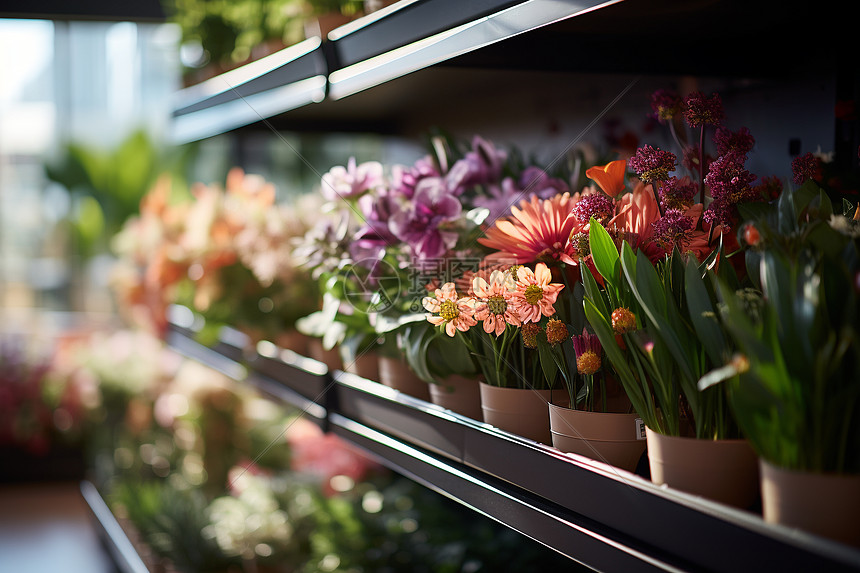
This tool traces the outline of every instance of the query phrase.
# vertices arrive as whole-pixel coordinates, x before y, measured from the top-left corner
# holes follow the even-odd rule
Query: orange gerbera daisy
[[[595,181],[600,188],[613,199],[625,189],[626,160],[616,160],[600,166],[594,166],[586,170],[586,176]]]
[[[557,299],[559,292],[565,287],[561,283],[551,283],[552,275],[548,267],[543,263],[538,263],[533,271],[527,267],[523,267],[518,270],[517,290],[514,296],[514,301],[520,319],[524,322],[539,322],[542,316],[551,316],[555,314],[555,310],[553,306]]]
[[[510,274],[496,269],[491,274],[488,281],[481,276],[476,276],[472,283],[472,291],[476,299],[475,318],[479,321],[483,321],[484,332],[493,333],[497,336],[503,333],[508,324],[519,326],[521,321],[512,302],[516,289],[516,283]]]
[[[424,297],[422,303],[425,309],[432,313],[427,319],[432,324],[436,326],[444,325],[446,333],[453,338],[457,330],[464,332],[478,323],[475,318],[475,303],[472,297],[459,297],[453,282],[444,283],[441,288],[435,289],[435,297]]]
[[[541,261],[548,263],[561,262],[576,264],[573,258],[570,243],[570,236],[583,226],[571,212],[576,201],[568,192],[545,200],[535,196],[521,201],[519,207],[511,207],[511,216],[497,220],[493,226],[485,230],[485,237],[479,238],[478,242],[497,251],[486,258],[492,261],[506,261],[510,264],[523,264]]]

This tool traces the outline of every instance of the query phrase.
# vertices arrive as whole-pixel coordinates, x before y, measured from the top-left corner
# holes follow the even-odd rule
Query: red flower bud
[[[759,232],[756,228],[752,223],[745,223],[742,233],[743,239],[748,245],[755,247],[760,243],[761,237]]]

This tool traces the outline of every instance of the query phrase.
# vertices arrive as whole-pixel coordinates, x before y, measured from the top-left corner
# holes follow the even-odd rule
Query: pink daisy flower
[[[435,289],[435,297],[424,297],[422,303],[425,309],[432,313],[427,319],[432,324],[436,326],[444,325],[446,333],[453,338],[457,330],[464,332],[468,331],[470,327],[477,324],[475,317],[475,300],[470,297],[458,297],[454,283],[450,282],[445,284],[440,288]]]
[[[516,290],[516,283],[510,273],[496,270],[491,273],[488,281],[481,276],[476,276],[472,282],[472,291],[476,297],[475,318],[479,321],[483,321],[484,331],[498,336],[503,333],[508,324],[516,326],[522,325],[513,301]]]
[[[542,316],[551,316],[555,314],[554,304],[563,285],[559,283],[551,283],[552,278],[551,271],[544,263],[538,263],[533,271],[527,267],[520,267],[517,272],[517,290],[514,296],[514,300],[520,319],[524,322],[539,322]]]

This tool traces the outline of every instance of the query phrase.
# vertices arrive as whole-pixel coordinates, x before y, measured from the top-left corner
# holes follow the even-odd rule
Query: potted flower
[[[544,263],[538,263],[534,269],[522,265],[468,273],[466,277],[470,282],[458,290],[457,282],[449,282],[436,289],[421,302],[429,314],[426,320],[463,344],[477,364],[482,377],[479,387],[484,421],[500,428],[543,443],[551,443],[546,403],[565,399],[556,377],[547,378],[540,369],[536,351],[538,334],[545,329],[555,312],[554,304],[564,285],[552,282],[552,273]],[[565,327],[563,338],[568,334]]]
[[[855,519],[860,506],[860,389],[858,382],[860,347],[856,341],[860,323],[858,297],[860,270],[859,213],[848,204],[845,215],[836,214],[826,193],[810,180],[795,191],[785,191],[773,207],[748,221],[742,231],[756,255],[759,292],[751,313],[749,299],[736,292],[724,281],[716,280],[723,311],[719,317],[736,344],[736,354],[701,380],[703,388],[722,382],[729,390],[732,408],[741,427],[760,457],[764,520],[796,527],[860,547],[860,534]]]

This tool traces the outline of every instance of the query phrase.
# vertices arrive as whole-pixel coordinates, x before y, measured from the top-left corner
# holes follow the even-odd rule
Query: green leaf
[[[619,254],[614,242],[609,234],[599,222],[592,218],[590,223],[589,234],[589,241],[592,257],[595,267],[606,283],[617,292],[620,281],[620,271]]]
[[[738,211],[740,216],[740,223],[757,220],[765,216],[771,210],[771,205],[763,202],[752,202],[750,203],[741,203],[737,204]]]
[[[553,387],[559,372],[559,368],[553,355],[553,350],[549,343],[539,340],[538,343],[538,351],[540,366],[549,387]]]
[[[795,203],[790,192],[784,191],[779,197],[777,206],[778,220],[777,228],[779,233],[786,236],[791,235],[797,228],[797,212],[795,209]]]
[[[646,381],[640,381],[632,371],[625,355],[619,347],[607,317],[601,314],[590,298],[586,297],[584,304],[586,317],[599,339],[609,361],[618,376],[620,381],[634,408],[650,426],[656,422],[655,417],[656,413],[649,406],[650,402],[645,395],[650,392]]]
[[[685,290],[690,319],[701,344],[713,364],[719,364],[726,360],[730,351],[729,344],[720,325],[715,306],[699,268],[695,265],[695,261],[689,261],[686,267]]]

